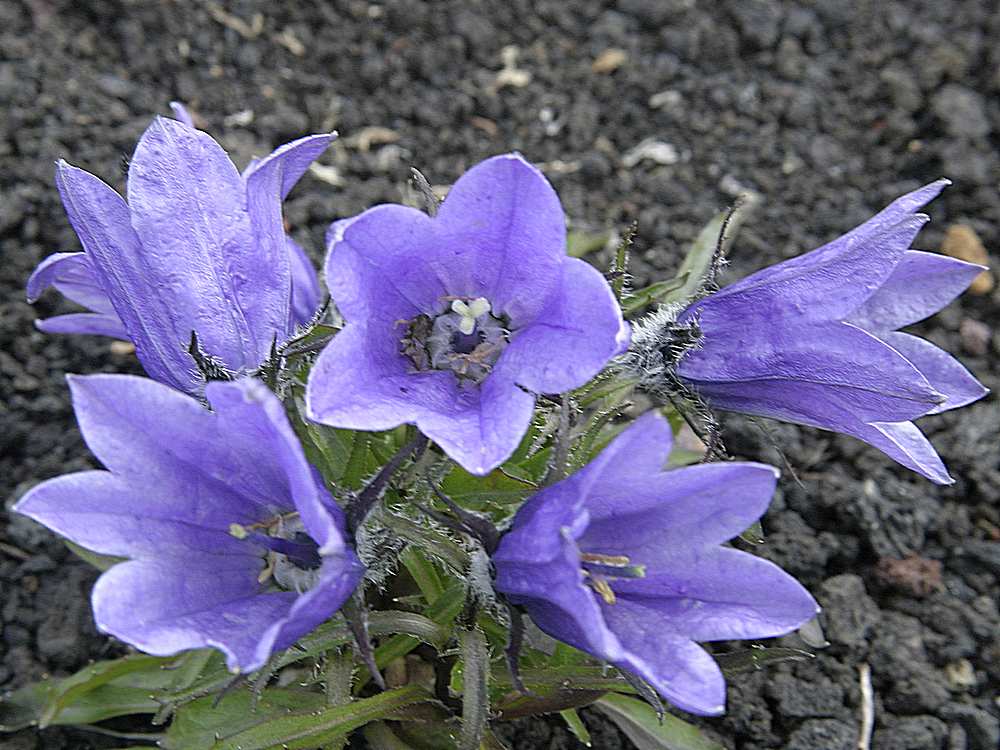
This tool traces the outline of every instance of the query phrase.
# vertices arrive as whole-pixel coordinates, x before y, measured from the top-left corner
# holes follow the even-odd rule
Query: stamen
[[[591,586],[602,598],[607,605],[614,605],[616,602],[616,597],[607,580],[602,577],[598,576],[589,575],[588,581]]]
[[[606,555],[598,553],[590,553],[580,552],[581,561],[585,563],[594,563],[605,566],[614,567],[624,567],[630,565],[630,560],[627,556],[621,555]]]

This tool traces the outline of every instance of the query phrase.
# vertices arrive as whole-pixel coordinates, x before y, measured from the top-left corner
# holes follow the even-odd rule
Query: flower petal
[[[737,321],[749,328],[773,328],[846,319],[885,283],[928,218],[924,215],[911,215],[892,226],[873,233],[861,232],[859,228],[810,253],[763,269],[690,306],[679,316],[682,323],[697,317],[705,330],[725,330],[726,324]]]
[[[496,587],[515,603],[526,607],[534,623],[549,635],[603,659],[618,659],[624,655],[617,639],[606,626],[594,594],[583,582],[579,549],[573,539],[586,526],[586,513],[580,509],[571,478],[534,496],[518,513],[518,522],[512,530],[503,536],[493,558],[496,569]]]
[[[257,475],[264,489],[280,483],[284,491],[280,498],[293,501],[307,532],[318,543],[320,555],[354,555],[347,548],[344,538],[344,515],[330,496],[319,477],[308,462],[280,401],[259,381],[247,378],[236,382],[212,382],[206,388],[206,395],[219,421],[221,434],[227,438],[230,448],[252,460],[269,459],[269,463],[281,469],[281,479]],[[243,481],[255,482],[254,474],[248,473]]]
[[[540,171],[517,154],[508,154],[487,159],[466,172],[452,187],[435,218],[441,229],[444,252],[438,251],[437,256],[444,255],[441,273],[451,294],[474,298],[482,296],[490,300],[494,310],[508,315],[517,326],[527,325],[541,313],[560,274],[560,267],[566,258],[566,234],[564,213],[556,193]]]
[[[267,200],[271,200],[271,194],[276,191],[282,201],[306,172],[314,161],[322,155],[336,137],[336,132],[310,135],[282,145],[265,158],[256,160],[244,170],[243,175],[253,204],[252,193],[257,189],[256,185],[267,185]]]
[[[321,291],[318,277],[311,260],[300,245],[290,237],[286,237],[286,244],[290,259],[291,281],[291,310],[293,322],[299,325],[303,325],[311,321],[318,311],[321,303]]]
[[[361,581],[365,570],[352,551],[341,555],[324,557],[319,580],[314,587],[297,597],[286,616],[276,621],[258,643],[256,660],[242,670],[251,671],[264,664],[273,652],[287,648],[300,638],[313,630],[339,610]]]
[[[229,670],[249,672],[263,665],[259,647],[261,640],[273,625],[287,616],[297,596],[290,592],[263,593],[257,578],[262,562],[260,558],[234,557],[192,557],[131,561],[117,565],[102,575],[95,586],[92,597],[95,619],[99,629],[153,655],[169,655],[192,648],[213,647],[224,652]]]
[[[100,335],[128,341],[129,336],[116,314],[109,315],[94,313],[72,313],[35,321],[36,328],[46,333]]]
[[[35,302],[48,286],[53,286],[69,299],[85,307],[94,312],[117,317],[113,305],[101,286],[99,279],[91,266],[86,253],[56,253],[47,257],[36,268],[27,282],[27,298],[29,303]]]
[[[443,410],[426,408],[416,415],[416,423],[422,432],[437,443],[454,460],[472,474],[485,475],[503,463],[513,454],[530,425],[534,409],[535,399],[512,382],[494,373],[483,383],[478,391],[469,394],[467,407],[457,411],[452,407]]]
[[[929,441],[911,421],[894,423],[880,422],[856,426],[848,433],[874,446],[896,461],[938,484],[947,485],[954,483],[945,466]]]
[[[674,550],[722,543],[736,537],[762,516],[771,502],[778,475],[774,468],[766,465],[736,462],[698,465],[654,474],[642,474],[630,467],[626,458],[611,464],[592,485],[584,504],[591,516],[591,524],[579,542],[584,551],[611,555],[625,554],[637,563],[651,567],[668,563]]]
[[[848,320],[859,327],[878,334],[901,328],[924,319],[943,308],[965,290],[976,276],[982,271],[983,267],[938,254],[911,250],[905,253],[889,278],[860,308],[852,313]]]
[[[220,398],[215,413],[205,409],[194,399],[149,379],[125,375],[93,375],[68,377],[79,427],[90,449],[112,473],[143,486],[157,486],[164,495],[184,504],[189,516],[209,526],[227,528],[230,523],[254,523],[289,509],[291,494],[288,468],[273,458],[280,446],[268,415],[258,408],[236,409]],[[232,383],[212,383],[210,398],[218,399],[221,393],[236,394],[242,400],[251,380]]]
[[[725,710],[725,682],[720,669],[711,656],[689,638],[675,632],[656,610],[634,600],[619,600],[615,605],[602,605],[602,611],[608,625],[617,636],[627,653],[625,657],[616,661],[615,665],[639,675],[667,700],[685,711],[705,715],[719,715]]]
[[[95,176],[60,161],[57,167],[56,181],[69,219],[87,254],[92,270],[114,305],[115,309],[137,350],[137,355],[150,376],[181,390],[191,390],[198,380],[192,372],[193,364],[185,349],[190,332],[178,333],[168,290],[149,275],[145,263],[145,253],[130,223],[129,209],[118,194]]]
[[[989,392],[970,372],[948,353],[926,340],[905,333],[893,332],[879,336],[909,360],[930,383],[935,390],[943,394],[947,399],[928,413],[933,414],[961,407],[980,399]]]
[[[438,261],[440,242],[434,221],[422,212],[401,205],[381,205],[370,209],[351,219],[335,222],[327,233],[328,253],[325,271],[330,295],[348,322],[377,321],[394,325],[396,321],[407,321],[421,313],[432,314],[444,309],[446,297],[452,293],[438,274],[438,266],[449,261],[446,257]]]
[[[282,229],[279,248],[273,232],[259,243],[247,211],[248,192],[241,177],[223,149],[209,135],[173,120],[158,118],[144,131],[131,161],[128,180],[128,198],[132,224],[144,250],[138,262],[149,283],[163,286],[175,319],[175,327],[184,331],[184,345],[194,330],[204,351],[221,359],[232,370],[255,368],[267,355],[275,336],[283,336],[287,329],[290,294],[290,270]],[[259,192],[250,200],[252,216],[263,213]],[[277,205],[267,213],[272,222]]]
[[[648,567],[646,578],[614,580],[612,586],[619,600],[637,603],[657,615],[663,627],[697,641],[737,640],[775,637],[793,631],[818,613],[818,605],[803,586],[773,563],[753,555],[730,548],[714,546],[691,552],[675,546],[673,550],[665,551],[657,565]]]
[[[295,315],[295,259],[289,252],[290,239],[286,236],[282,214],[282,200],[306,171],[311,163],[328,147],[334,136],[330,134],[309,136],[281,146],[268,156],[256,162],[244,172],[246,204],[256,245],[255,252],[248,252],[244,265],[237,264],[233,274],[237,281],[244,272],[253,272],[253,299],[241,301],[251,328],[256,322],[260,327],[253,333],[259,346],[265,343],[265,349],[255,349],[256,363],[263,361],[274,337],[284,338],[298,322]],[[306,264],[307,272],[312,269]]]
[[[442,371],[410,373],[394,339],[361,324],[352,324],[341,331],[320,355],[310,374],[306,398],[308,418],[342,428],[372,430],[389,429],[403,423],[414,423],[428,437],[438,443],[447,454],[471,473],[486,474],[507,459],[513,453],[530,424],[535,398],[495,372],[478,387],[460,388],[454,373]]]
[[[320,354],[309,375],[306,397],[308,418],[318,422],[352,429],[385,430],[415,420],[419,404],[438,404],[442,409],[455,402],[458,395],[450,373],[438,372],[410,374],[395,342],[383,330],[372,332],[369,326],[359,323],[349,325],[339,332]]]
[[[171,101],[169,104],[175,119],[191,128],[195,127],[190,113],[182,103],[177,101]]]
[[[576,258],[567,258],[563,264],[561,283],[533,323],[516,333],[496,366],[496,370],[536,393],[561,393],[581,386],[598,373],[612,357],[622,352],[627,345],[629,329],[622,317],[620,309],[603,275],[587,263]]]
[[[845,323],[803,324],[786,330],[745,325],[736,319],[723,329],[705,329],[705,345],[688,353],[680,362],[678,373],[715,407],[767,416],[834,429],[845,420],[842,414],[854,415],[861,421],[903,421],[930,412],[943,398],[907,359],[872,334]]]
[[[164,495],[158,486],[150,485],[138,491],[134,485],[105,471],[87,471],[53,478],[33,488],[14,507],[14,511],[28,516],[84,547],[102,554],[133,557],[181,557],[192,554],[252,556],[259,564],[260,558],[256,551],[232,537],[217,518],[200,518],[193,498]],[[236,517],[242,514],[242,509],[237,509]]]

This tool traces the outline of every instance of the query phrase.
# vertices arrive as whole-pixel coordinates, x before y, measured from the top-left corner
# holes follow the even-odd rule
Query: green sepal
[[[773,647],[755,646],[749,649],[722,654],[715,654],[714,658],[725,675],[729,676],[745,672],[760,670],[780,663],[792,661],[805,661],[815,658],[814,654],[803,650],[785,647]]]
[[[67,548],[80,558],[102,572],[107,570],[117,564],[126,560],[128,558],[100,554],[86,548],[75,543],[68,539],[62,539]]]

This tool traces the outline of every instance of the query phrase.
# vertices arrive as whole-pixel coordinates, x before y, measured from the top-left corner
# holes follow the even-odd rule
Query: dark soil
[[[0,496],[10,503],[41,479],[94,465],[74,426],[63,377],[66,372],[139,371],[131,355],[115,353],[106,340],[41,335],[31,321],[65,306],[54,294],[31,309],[23,300],[23,284],[34,265],[50,252],[78,247],[53,187],[53,161],[62,156],[121,187],[121,163],[152,116],[178,98],[242,163],[295,136],[335,127],[343,137],[323,160],[343,181],[336,186],[307,175],[287,205],[294,234],[320,256],[323,231],[330,220],[403,196],[411,163],[437,184],[447,184],[482,157],[516,148],[547,171],[577,227],[620,228],[639,220],[635,273],[641,280],[669,274],[698,228],[745,187],[763,200],[736,243],[730,278],[804,251],[854,226],[894,196],[945,174],[956,182],[929,210],[935,219],[916,244],[934,250],[950,222],[969,222],[989,248],[1000,242],[1000,15],[993,0],[824,0],[795,2],[663,0],[349,1],[325,3],[0,0],[0,235],[4,247],[0,273]],[[998,738],[1000,519],[1000,409],[994,395],[969,408],[924,421],[957,482],[939,489],[855,440],[778,424],[769,429],[801,476],[802,486],[787,477],[765,522],[767,541],[760,551],[800,578],[821,600],[829,646],[814,661],[733,678],[727,717],[703,723],[729,747],[837,750],[856,747],[860,719],[858,665],[870,665],[876,697],[875,749],[884,750],[995,750]],[[94,631],[86,599],[95,575],[48,532],[18,517],[0,516],[0,689],[71,670],[117,649]],[[1000,386],[1000,294],[962,298],[918,330],[956,354],[996,393]],[[580,747],[559,722],[534,720],[501,731],[518,750]],[[3,750],[107,747],[107,739],[62,729],[0,737]],[[782,464],[769,439],[745,420],[727,420],[729,445],[738,455]],[[674,146],[662,165],[646,159],[627,169],[627,153],[648,137]],[[598,748],[630,747],[599,715],[584,713]],[[518,47],[516,67],[531,77],[497,88],[505,45]],[[623,50],[625,60],[613,68],[608,49]]]

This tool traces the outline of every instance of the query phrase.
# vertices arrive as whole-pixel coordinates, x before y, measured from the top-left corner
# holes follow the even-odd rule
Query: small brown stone
[[[916,555],[911,555],[903,559],[882,558],[878,561],[875,571],[876,577],[886,586],[906,591],[919,598],[930,594],[943,588],[942,575],[942,565],[940,561],[921,557]]]
[[[624,50],[617,48],[609,48],[601,53],[592,63],[591,67],[593,72],[599,74],[607,74],[613,72],[625,64],[628,58],[627,54]]]
[[[949,227],[941,247],[942,252],[952,257],[972,263],[988,266],[990,260],[986,249],[977,234],[970,226],[962,224],[955,224]],[[973,281],[969,288],[970,293],[977,295],[983,295],[989,293],[994,287],[995,281],[992,272],[984,269]]]

